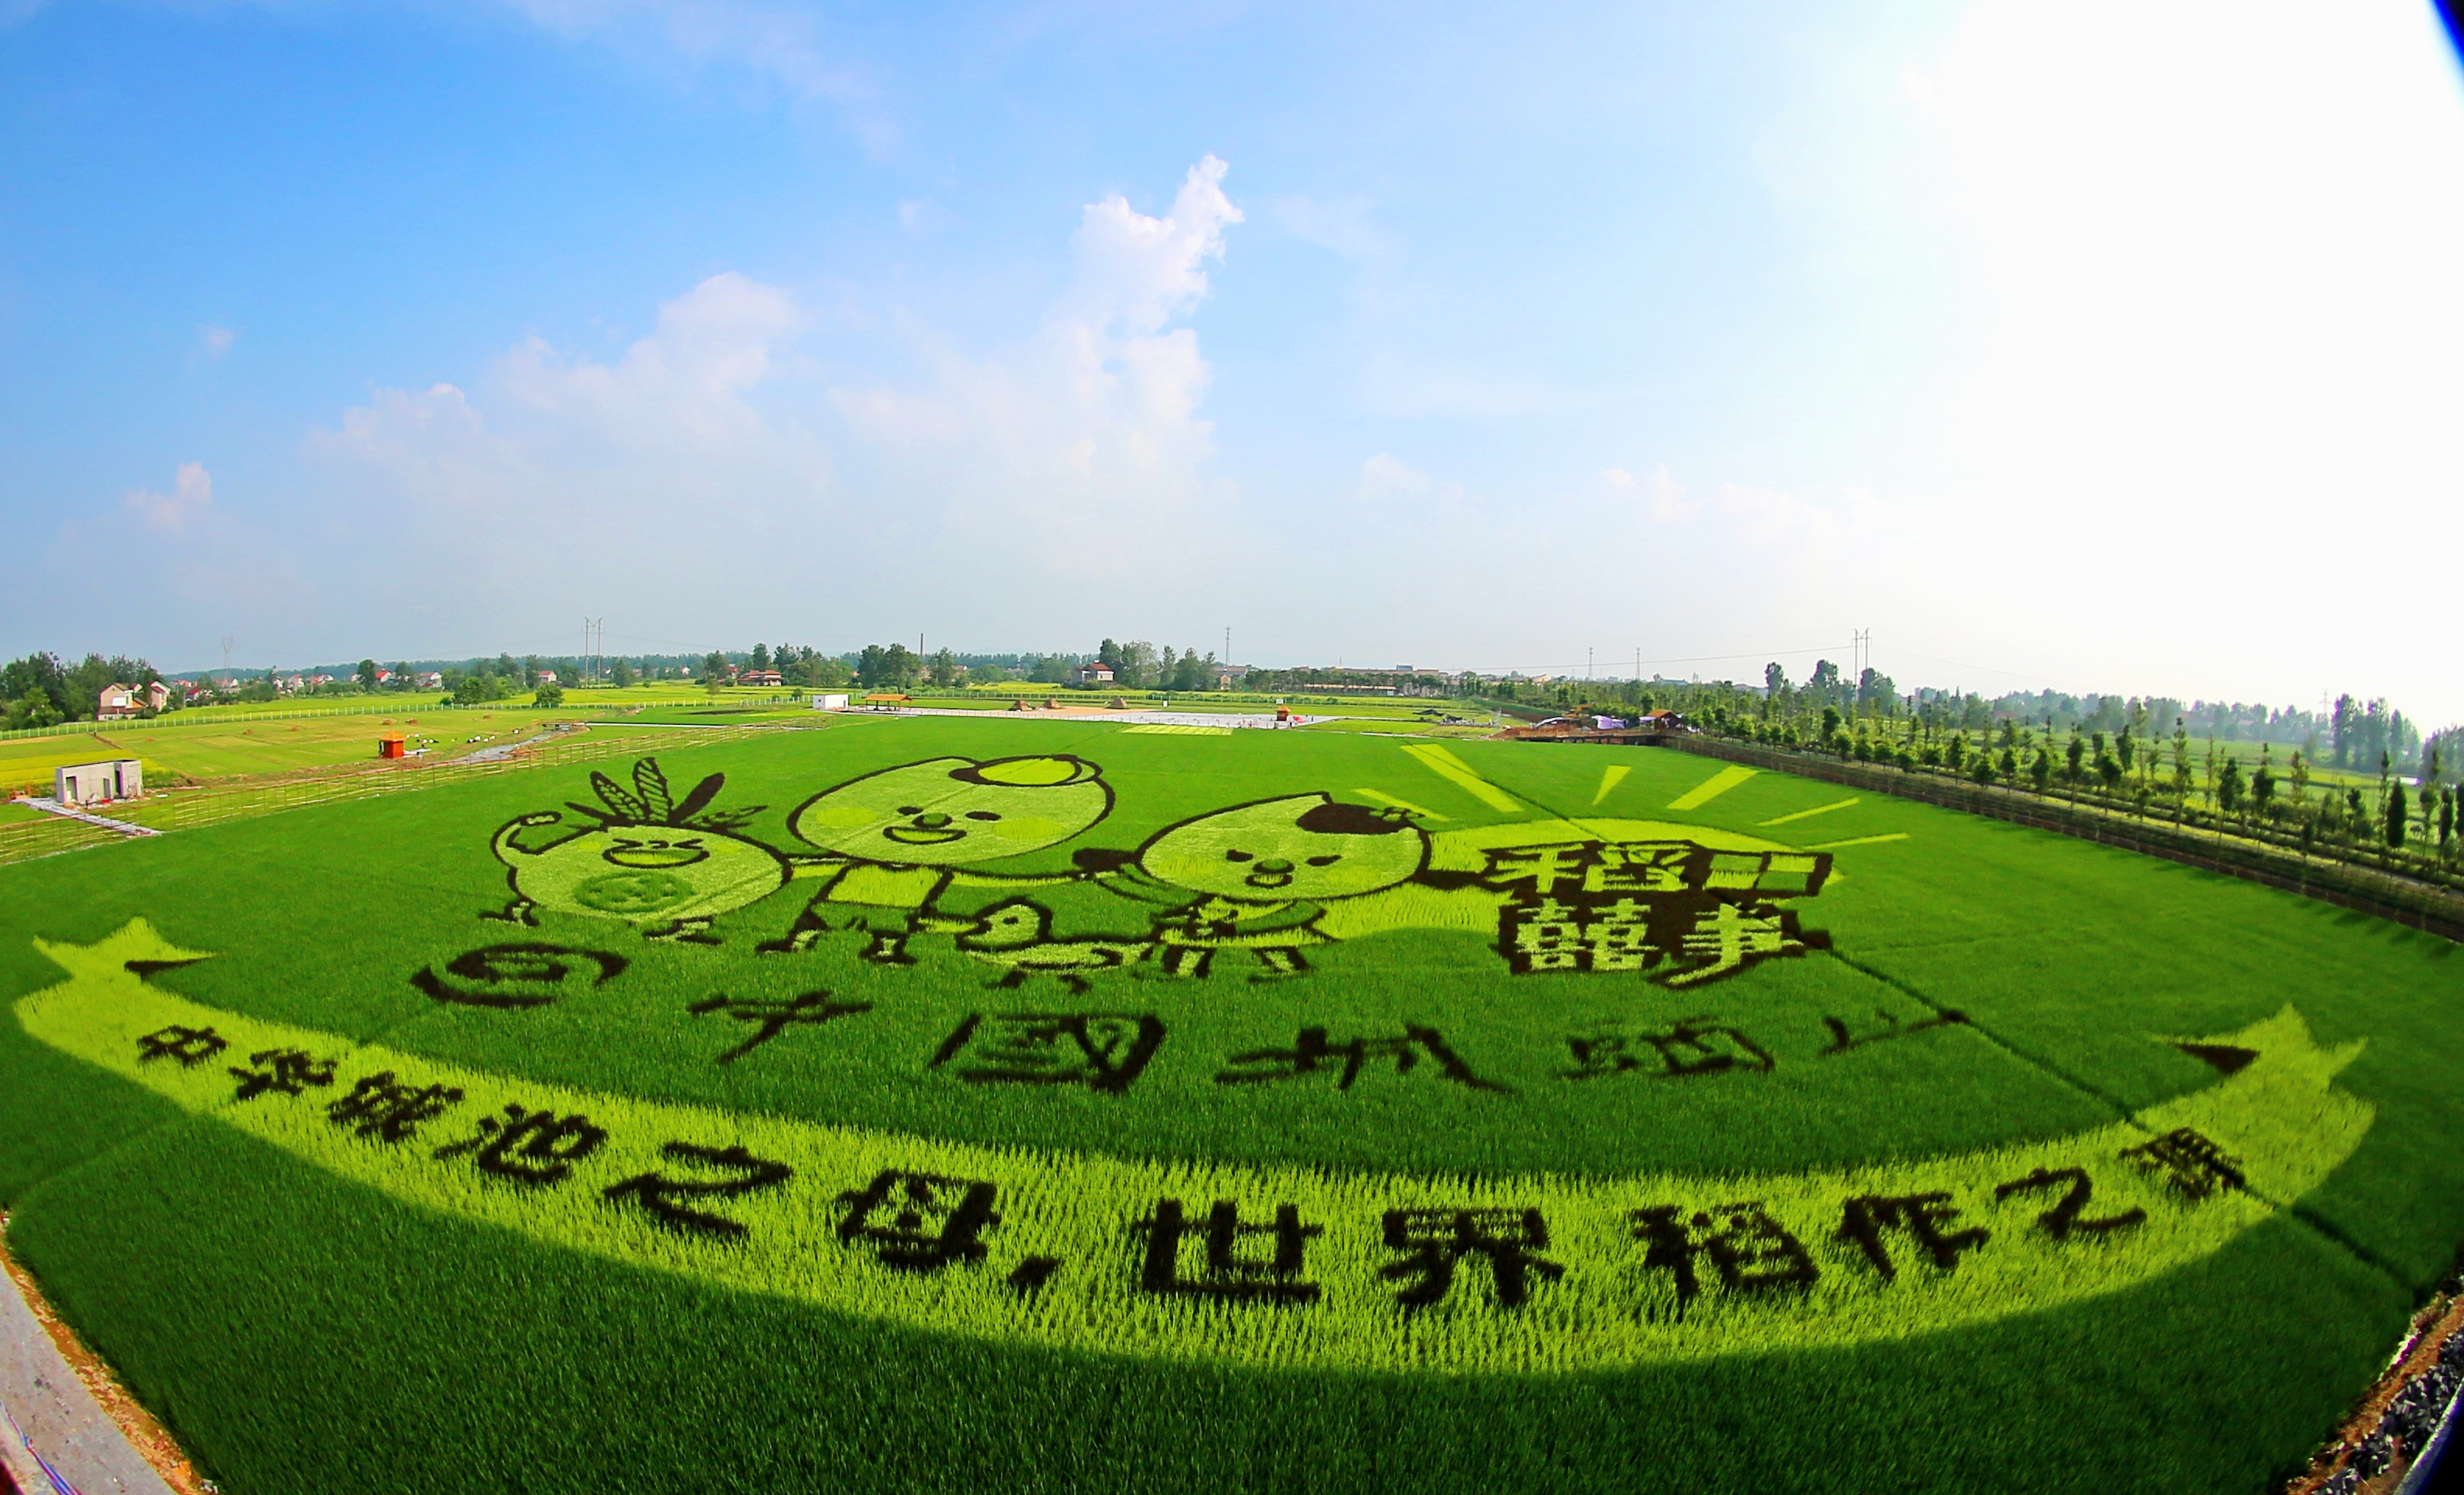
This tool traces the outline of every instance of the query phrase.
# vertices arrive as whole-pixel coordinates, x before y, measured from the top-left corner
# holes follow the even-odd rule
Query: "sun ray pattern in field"
[[[1445,821],[1452,818],[1399,798],[1371,788],[1361,788],[1353,791],[1371,801],[1406,811],[1419,818],[1433,821]]]
[[[1492,808],[1508,813],[1522,811],[1525,807],[1498,787],[1485,779],[1446,748],[1434,744],[1415,744],[1402,747],[1402,751],[1434,772],[1453,782]]]
[[[1670,802],[1667,808],[1680,811],[1693,810],[1741,784],[1755,775],[1757,770],[1732,765],[1723,769],[1702,783]]]
[[[1909,839],[1908,833],[1897,832],[1815,845],[1806,848],[1810,850],[1826,850],[1896,842]]]
[[[1861,802],[1861,797],[1852,797],[1847,799],[1764,821],[1758,824],[1764,827],[1785,824],[1852,806]]]
[[[1617,783],[1632,771],[1630,765],[1614,764],[1604,770],[1600,784],[1592,802],[1595,806],[1601,803]]]

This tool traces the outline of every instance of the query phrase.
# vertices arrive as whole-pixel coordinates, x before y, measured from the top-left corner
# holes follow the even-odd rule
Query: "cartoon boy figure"
[[[1069,755],[1037,755],[980,760],[950,756],[881,770],[818,793],[792,812],[788,828],[822,854],[798,859],[795,876],[826,880],[784,938],[759,947],[767,954],[807,950],[828,929],[865,929],[873,935],[862,957],[891,965],[912,963],[904,943],[914,932],[942,927],[930,911],[949,887],[1021,888],[1072,881],[1080,873],[1013,876],[960,870],[966,866],[1039,850],[1082,833],[1110,814],[1113,796],[1096,764]],[[971,920],[948,922],[951,930],[972,927]]]
[[[1162,906],[1155,916],[1155,956],[1169,975],[1203,977],[1218,950],[1248,950],[1272,977],[1307,971],[1302,947],[1334,942],[1338,935],[1324,929],[1331,906],[1407,884],[1422,870],[1430,854],[1430,839],[1402,813],[1340,802],[1319,792],[1274,799],[1216,811],[1165,828],[1141,846],[1130,866],[1098,878],[1101,885],[1121,895]]]

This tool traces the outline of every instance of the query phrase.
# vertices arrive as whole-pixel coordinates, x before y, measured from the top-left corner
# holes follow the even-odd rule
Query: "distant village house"
[[[142,687],[117,683],[107,686],[99,693],[97,714],[99,721],[135,716],[143,709],[159,713],[165,709],[169,699],[169,689],[160,680]]]

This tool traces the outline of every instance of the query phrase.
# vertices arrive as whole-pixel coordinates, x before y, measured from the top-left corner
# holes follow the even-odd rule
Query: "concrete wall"
[[[140,798],[143,794],[142,761],[133,758],[105,760],[60,767],[55,770],[55,797],[61,804],[79,806],[111,801]]]

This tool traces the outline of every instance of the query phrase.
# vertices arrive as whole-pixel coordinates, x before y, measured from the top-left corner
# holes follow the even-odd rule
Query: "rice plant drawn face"
[[[1002,858],[1050,846],[1081,833],[1101,821],[1111,808],[1112,795],[1097,765],[1069,755],[1019,757],[980,761],[952,756],[882,770],[822,792],[801,805],[788,822],[797,837],[821,848],[878,862],[925,866],[950,866]]]
[[[1430,846],[1426,834],[1401,816],[1336,802],[1321,791],[1221,810],[1165,829],[1141,849],[1139,864],[1150,875],[1179,887],[1247,901],[1323,900],[1375,891],[1407,881],[1425,865]]]
[[[712,774],[680,802],[672,799],[654,759],[637,763],[630,790],[597,773],[592,781],[605,807],[571,806],[599,824],[534,851],[514,838],[524,827],[555,824],[562,818],[553,812],[523,817],[499,830],[494,846],[520,898],[550,911],[636,921],[704,919],[745,906],[778,889],[786,879],[786,867],[770,848],[732,833],[732,826],[759,807],[716,814],[705,813],[724,779]]]

